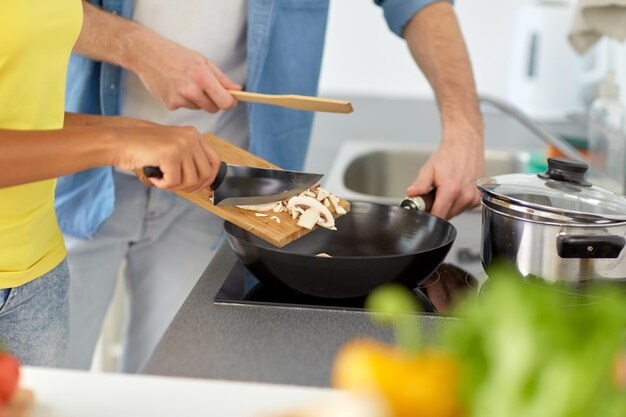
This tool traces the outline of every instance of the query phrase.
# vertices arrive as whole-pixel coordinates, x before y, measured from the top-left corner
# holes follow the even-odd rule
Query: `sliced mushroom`
[[[326,190],[320,187],[319,187],[317,191],[317,195],[316,199],[319,201],[322,201],[328,197],[330,193]]]
[[[318,212],[323,213],[328,212],[326,213],[330,214],[330,212],[324,205],[315,199],[311,197],[303,196],[295,196],[288,200],[288,204],[287,207],[293,210],[301,209],[306,210],[310,208],[315,208]]]
[[[320,217],[320,213],[314,208],[309,208],[301,215],[297,223],[298,226],[311,230],[315,225],[318,221]]]
[[[332,194],[328,197],[335,211],[338,215],[342,215],[346,214],[346,210],[339,204],[339,198]]]
[[[320,216],[317,222],[320,226],[327,228],[327,229],[336,230],[335,225],[335,220],[331,213],[331,215],[320,214]]]
[[[288,208],[299,210],[303,210],[314,209],[319,213],[319,217],[317,221],[320,226],[331,229],[334,228],[334,218],[330,210],[326,207],[320,202],[313,198],[304,196],[297,196],[291,198],[288,203]]]
[[[276,213],[285,212],[289,213],[294,220],[300,217],[297,225],[311,229],[317,224],[331,230],[336,230],[334,217],[329,209],[332,207],[337,214],[346,214],[345,209],[340,206],[338,198],[333,194],[317,185],[316,185],[298,195],[288,200],[258,205],[248,205],[236,206],[242,209],[260,212],[272,211]],[[269,214],[255,213],[256,216],[268,218]],[[276,216],[271,216],[270,219],[280,223],[280,218]]]
[[[257,205],[242,205],[236,206],[242,209],[254,211],[258,211],[260,212],[273,210],[276,205],[281,203],[279,202],[274,202],[270,203]]]

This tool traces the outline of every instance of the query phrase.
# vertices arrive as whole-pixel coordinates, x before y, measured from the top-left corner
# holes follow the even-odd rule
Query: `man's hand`
[[[82,30],[73,50],[94,60],[108,62],[122,67],[137,74],[149,92],[169,109],[185,108],[202,109],[214,113],[221,109],[230,109],[238,103],[227,91],[228,89],[241,90],[241,86],[233,82],[214,64],[204,56],[179,44],[164,38],[146,27],[103,10],[84,0],[84,17]]]
[[[478,204],[480,196],[475,184],[476,180],[484,175],[483,124],[478,102],[470,61],[454,11],[450,3],[441,1],[427,6],[415,15],[405,27],[404,36],[416,61],[433,87],[441,116],[443,136],[440,146],[421,169],[415,182],[406,190],[410,196],[427,193],[432,186],[438,188],[431,213],[444,218],[451,218],[463,211]]]
[[[238,102],[228,93],[227,89],[241,90],[241,86],[233,82],[214,64],[204,56],[177,43],[155,36],[151,36],[152,41],[128,63],[129,69],[135,72],[149,92],[170,110],[181,108],[200,109],[213,113],[234,107]]]
[[[453,138],[444,138],[440,146],[421,168],[415,181],[407,190],[407,195],[411,196],[425,194],[433,187],[437,189],[435,201],[432,208],[431,213],[445,219],[451,218],[479,204],[480,198],[480,193],[476,186],[476,180],[484,176],[484,151],[482,146],[476,145],[483,142],[472,139],[466,140],[461,136]],[[458,132],[459,136],[469,132]]]

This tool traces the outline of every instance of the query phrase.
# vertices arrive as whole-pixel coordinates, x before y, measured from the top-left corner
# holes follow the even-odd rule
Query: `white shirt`
[[[243,84],[247,76],[246,53],[247,0],[135,0],[134,4],[133,19],[164,37],[203,54],[221,69],[230,79],[239,84]],[[163,124],[180,125],[192,125],[202,132],[212,132],[238,146],[247,147],[248,140],[247,116],[245,106],[242,102],[234,109],[211,114],[203,110],[180,109],[173,111],[169,110],[149,93],[136,75],[125,70],[122,85],[121,115],[148,120]]]

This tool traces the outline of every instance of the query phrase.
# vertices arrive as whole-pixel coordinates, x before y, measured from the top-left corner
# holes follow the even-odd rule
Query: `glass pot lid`
[[[536,174],[511,174],[485,178],[478,180],[477,185],[479,189],[497,200],[501,200],[507,204],[520,205],[535,216],[541,216],[541,211],[565,216],[573,222],[617,222],[626,221],[626,198],[600,187],[593,185],[585,179],[584,175],[588,168],[586,163],[566,158],[548,158],[548,168],[544,173]]]

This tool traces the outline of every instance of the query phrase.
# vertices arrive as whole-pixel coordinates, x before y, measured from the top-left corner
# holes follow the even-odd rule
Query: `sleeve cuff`
[[[382,7],[384,11],[384,15],[390,29],[396,34],[401,37],[403,36],[403,31],[405,26],[413,16],[425,7],[431,4],[442,1],[453,3],[453,0],[374,0],[376,4]]]

